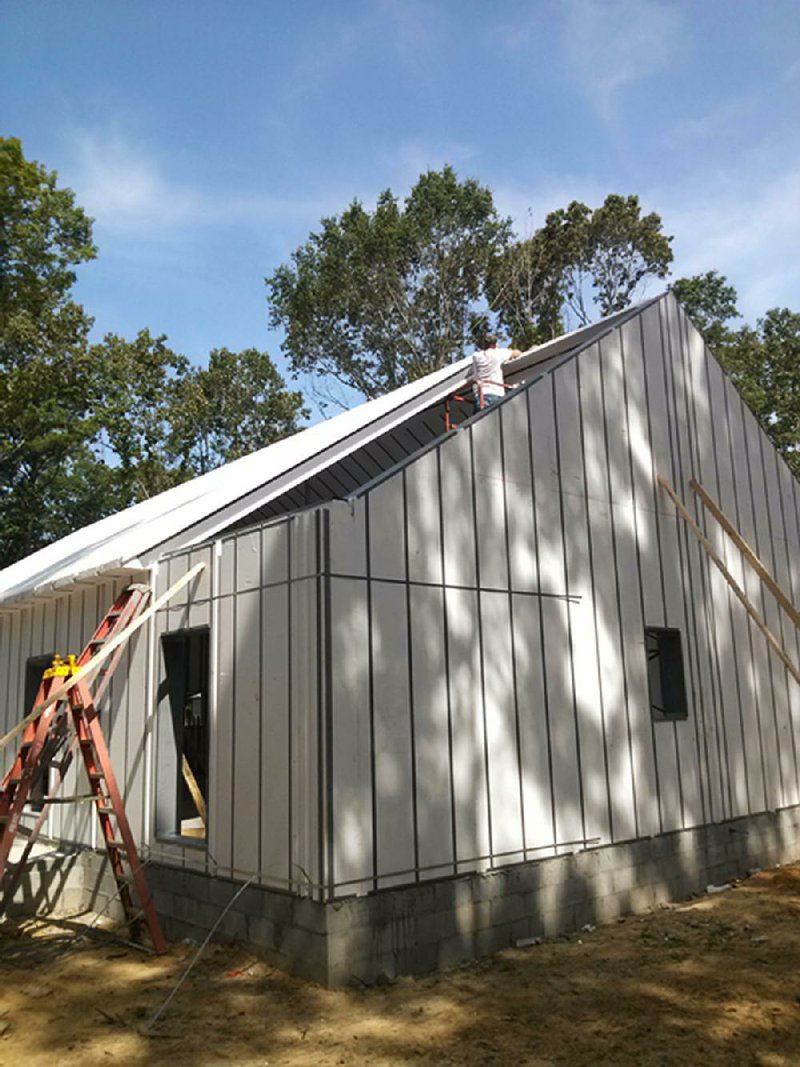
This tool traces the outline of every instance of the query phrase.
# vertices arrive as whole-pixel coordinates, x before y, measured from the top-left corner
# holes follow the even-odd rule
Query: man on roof
[[[472,370],[474,405],[474,412],[481,410],[486,406],[499,400],[505,395],[506,388],[504,382],[503,365],[505,361],[519,357],[523,353],[516,349],[497,347],[497,336],[490,332],[485,338],[485,349],[474,351]]]

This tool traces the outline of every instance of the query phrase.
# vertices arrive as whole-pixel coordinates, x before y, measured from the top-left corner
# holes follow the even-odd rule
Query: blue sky
[[[461,176],[475,176],[493,189],[498,206],[524,234],[542,223],[545,212],[578,198],[597,206],[608,192],[638,193],[646,210],[658,210],[674,240],[675,276],[717,268],[736,285],[748,320],[777,304],[800,310],[800,6],[797,1],[517,0],[373,0],[332,2],[248,0],[5,0],[0,11],[4,68],[0,91],[3,134],[21,137],[27,155],[56,170],[94,219],[99,258],[81,270],[77,295],[96,319],[95,333],[134,334],[141,326],[168,335],[173,347],[198,361],[214,346],[266,348],[278,358],[280,337],[269,330],[263,280],[327,215],[340,212],[355,196],[370,205],[384,187],[404,195],[422,170],[452,162]]]

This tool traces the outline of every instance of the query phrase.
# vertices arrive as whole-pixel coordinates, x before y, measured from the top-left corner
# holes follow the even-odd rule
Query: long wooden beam
[[[759,614],[750,600],[737,583],[720,558],[711,544],[697,525],[669,483],[661,476],[657,474],[657,481],[661,488],[668,494],[679,513],[700,542],[712,561],[724,576],[731,589],[793,677],[800,685],[800,673]]]
[[[71,688],[79,681],[94,673],[102,663],[182,588],[195,578],[205,566],[205,562],[199,562],[177,581],[143,613],[109,642],[90,660],[51,691],[46,700],[35,706],[29,714],[11,730],[0,739],[0,751],[23,731],[28,724],[40,716],[46,708],[63,699]]]
[[[691,488],[729,536],[750,565],[784,609],[796,626],[800,629],[800,615],[789,598],[774,579],[761,560],[721,509],[700,483],[692,479],[688,482]]]

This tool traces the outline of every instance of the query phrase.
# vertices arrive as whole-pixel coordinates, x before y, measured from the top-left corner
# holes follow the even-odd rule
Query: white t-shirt
[[[503,363],[513,356],[512,350],[508,348],[491,348],[481,351],[474,351],[473,356],[473,366],[472,371],[475,384],[473,390],[475,397],[479,395],[477,382],[481,382],[483,386],[483,395],[505,396],[503,369]]]

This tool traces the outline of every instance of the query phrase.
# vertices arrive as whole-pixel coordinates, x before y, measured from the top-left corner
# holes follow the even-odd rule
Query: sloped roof
[[[280,441],[79,530],[0,571],[0,604],[55,590],[78,579],[116,570],[146,567],[166,551],[207,540],[267,502],[369,441],[399,425],[468,384],[471,367],[471,356],[374,400],[369,401]],[[513,364],[515,379],[528,368],[588,344],[621,321],[641,311],[643,304],[534,348]]]

